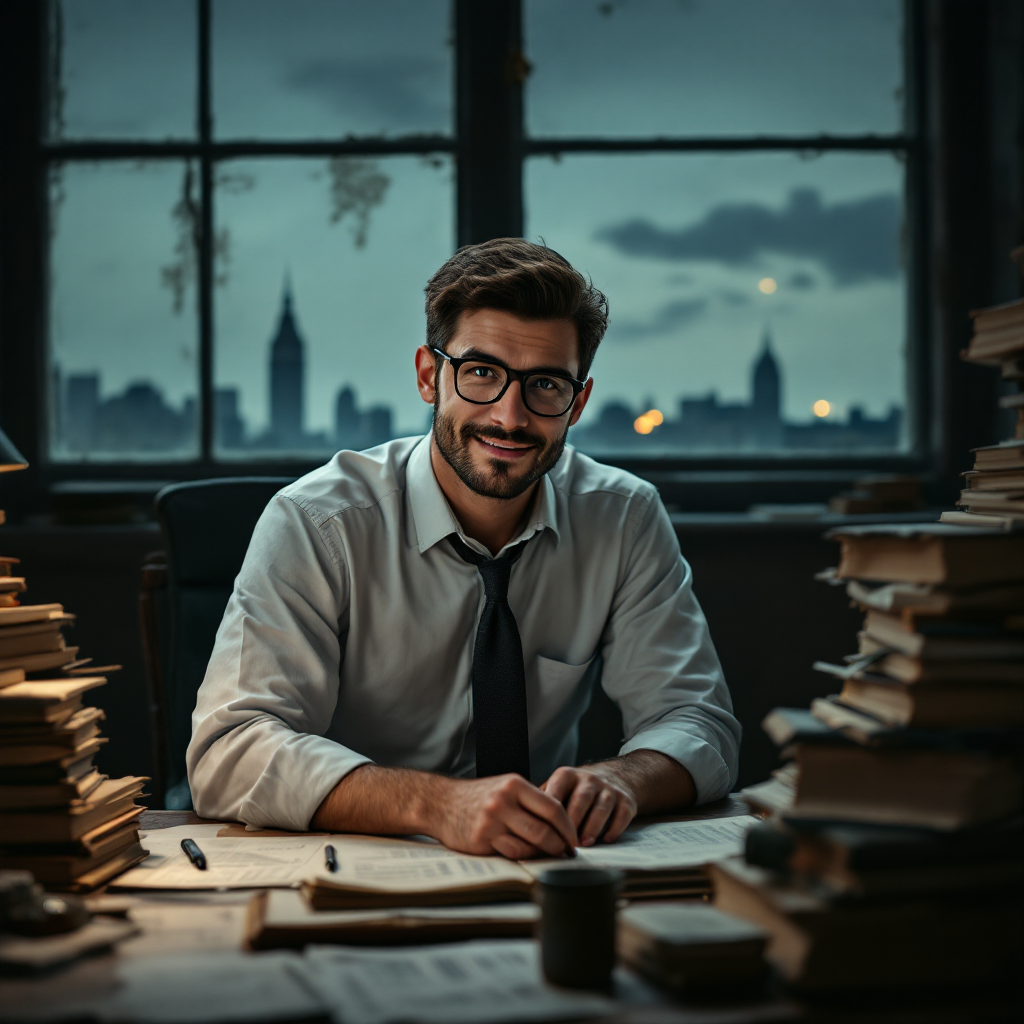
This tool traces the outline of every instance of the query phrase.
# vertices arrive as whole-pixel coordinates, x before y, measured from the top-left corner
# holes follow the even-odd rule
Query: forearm
[[[435,824],[439,811],[444,808],[452,780],[426,772],[364,764],[351,772],[334,787],[317,809],[310,824],[311,830],[382,835],[406,835],[419,834],[437,836]]]
[[[625,786],[632,792],[636,800],[638,815],[645,816],[678,810],[693,804],[696,798],[696,789],[690,772],[673,758],[659,751],[640,749],[610,760],[586,766],[589,771]]]

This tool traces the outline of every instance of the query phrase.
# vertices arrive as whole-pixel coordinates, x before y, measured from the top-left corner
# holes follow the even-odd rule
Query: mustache
[[[476,425],[464,424],[460,430],[461,440],[466,441],[472,438],[486,438],[537,447],[544,447],[546,443],[545,439],[521,429],[508,432],[492,425]]]

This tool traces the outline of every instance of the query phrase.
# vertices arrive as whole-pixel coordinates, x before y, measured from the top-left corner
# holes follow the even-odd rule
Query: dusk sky
[[[610,296],[612,325],[594,366],[594,409],[612,398],[674,410],[679,396],[716,390],[726,400],[748,397],[750,362],[769,323],[783,371],[785,415],[806,421],[813,401],[827,399],[841,418],[854,403],[877,415],[904,401],[905,280],[901,254],[903,165],[888,154],[690,154],[537,157],[525,169],[526,234],[561,251]],[[423,337],[422,286],[454,247],[454,168],[448,158],[399,157],[373,160],[248,159],[220,164],[215,212],[220,248],[215,304],[217,385],[240,389],[243,413],[253,433],[266,423],[268,352],[288,271],[307,352],[307,429],[328,428],[338,386],[354,384],[361,405],[389,404],[400,429],[421,433],[427,411],[415,392],[411,354]],[[892,133],[901,124],[900,4],[891,0],[526,0],[527,128],[535,135],[599,136]],[[379,0],[373,4],[322,0],[213,0],[214,128],[218,137],[288,139],[452,131],[449,6],[438,0]],[[184,161],[66,165],[55,178],[50,357],[64,373],[100,371],[105,396],[149,379],[177,406],[197,389],[194,265],[182,199],[188,174]],[[194,6],[190,1],[63,0],[60,69],[65,98],[50,130],[67,138],[189,138],[195,133]]]

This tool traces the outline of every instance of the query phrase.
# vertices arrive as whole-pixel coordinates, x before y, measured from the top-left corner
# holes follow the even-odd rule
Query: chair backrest
[[[166,789],[162,795],[167,808],[186,809],[192,805],[186,779],[185,754],[191,735],[191,717],[223,614],[257,521],[273,495],[293,480],[286,477],[250,477],[207,480],[170,485],[159,492],[155,500],[156,514],[164,532],[167,560],[167,616],[161,653],[162,692],[157,699],[161,705],[166,765],[162,766]]]

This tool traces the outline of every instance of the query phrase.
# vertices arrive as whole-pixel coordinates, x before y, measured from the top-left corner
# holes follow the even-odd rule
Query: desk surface
[[[244,930],[249,891],[214,892],[146,892],[133,896],[132,918],[142,933],[120,944],[115,952],[83,960],[52,974],[31,978],[0,979],[0,1022],[83,1020],[76,1008],[86,1001],[97,1001],[101,1009],[117,988],[117,967],[128,959],[145,958],[155,965],[170,954],[244,950]],[[711,1003],[680,1003],[627,969],[619,967],[616,972],[616,995],[626,1008],[614,1018],[602,1018],[602,1024],[758,1024],[769,1021],[820,1021],[832,1024],[876,1024],[881,1008],[876,1001],[860,1006],[801,1007],[781,995],[743,1002],[726,1001]],[[948,999],[929,1007],[884,1005],[886,1021],[924,1022],[997,1020],[973,999]],[[141,816],[144,831],[207,821],[192,812],[148,811]],[[688,815],[676,815],[667,820],[696,820],[745,813],[746,805],[736,798],[728,798]],[[171,979],[187,987],[188,977]]]
[[[103,1000],[116,989],[116,966],[126,958],[158,958],[172,954],[242,949],[246,911],[251,891],[224,892],[149,892],[133,895],[132,919],[142,928],[141,934],[120,944],[116,952],[80,961],[54,974],[32,978],[7,978],[0,981],[0,1021],[69,1019],[76,1004],[93,999]],[[714,1005],[691,1009],[672,1002],[668,997],[625,968],[617,970],[616,993],[630,1009],[611,1020],[629,1024],[742,1024],[793,1019],[792,1004],[780,999],[762,1000],[756,1003]],[[190,811],[146,811],[142,816],[143,831],[207,821]],[[675,816],[671,820],[695,820],[746,813],[746,805],[736,798],[727,798],[692,814]]]

